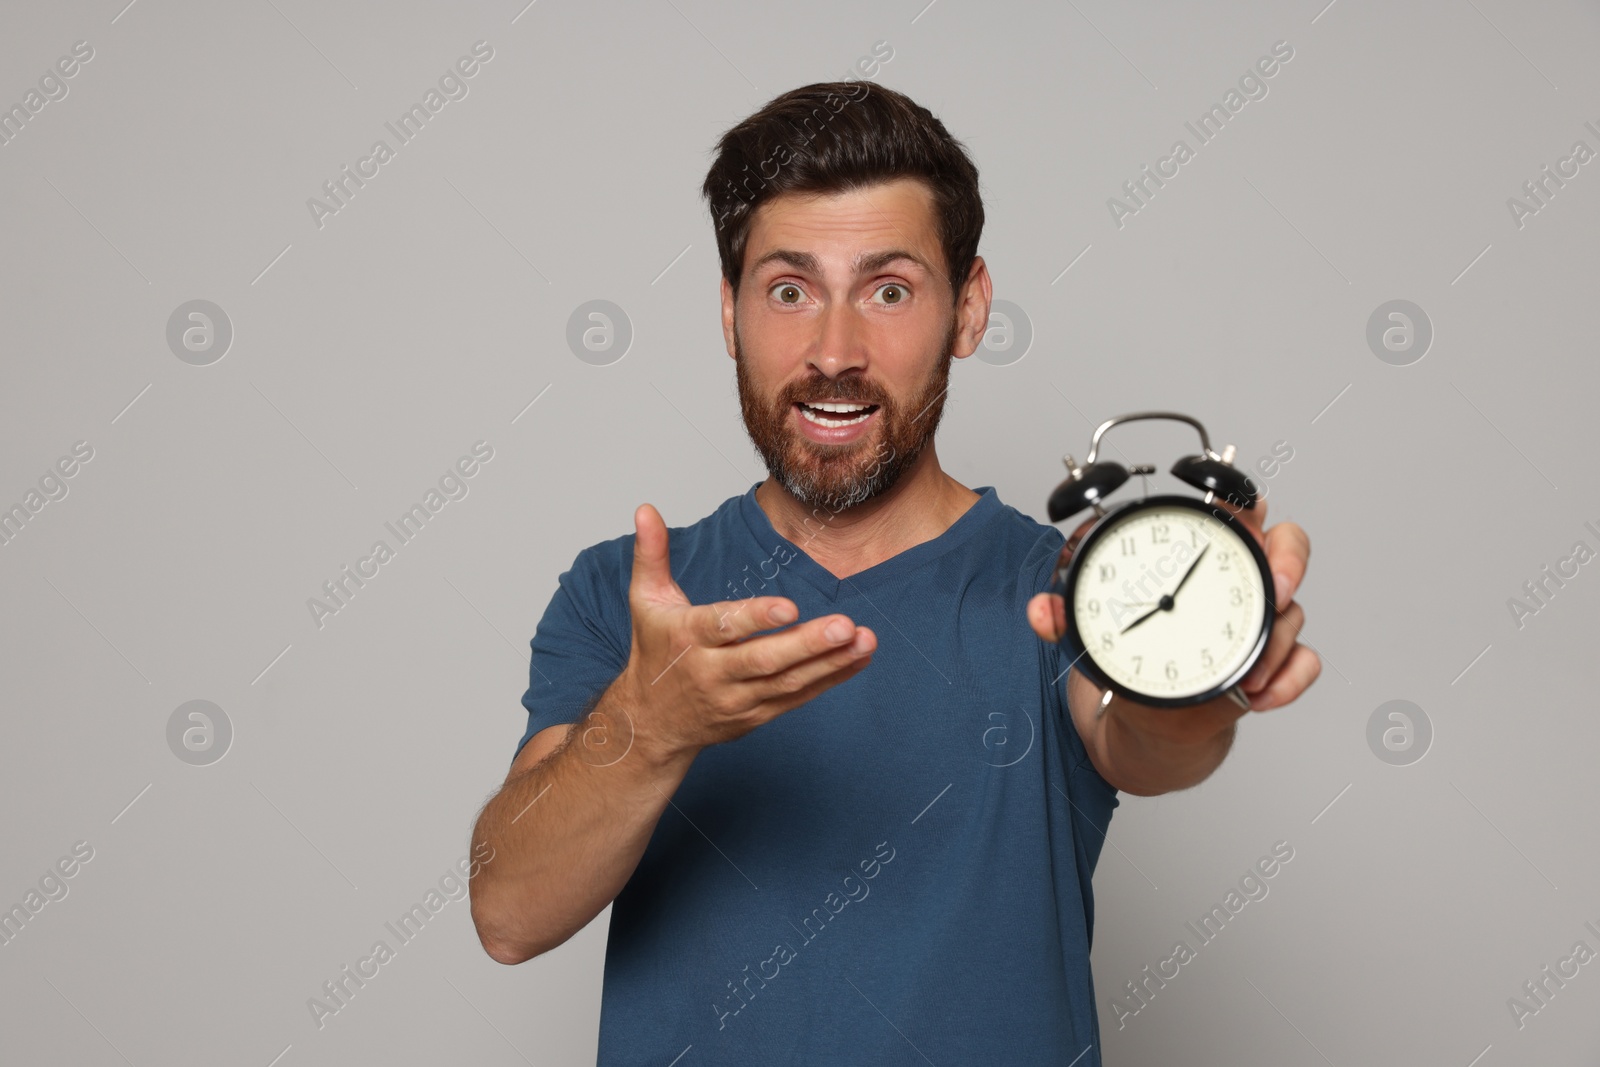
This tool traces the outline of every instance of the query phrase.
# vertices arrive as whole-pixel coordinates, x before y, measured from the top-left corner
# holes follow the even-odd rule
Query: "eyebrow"
[[[903,249],[890,249],[876,252],[862,252],[857,255],[851,266],[854,273],[858,274],[875,272],[896,261],[905,260],[917,265],[930,275],[937,274],[923,258]],[[816,257],[810,253],[784,249],[777,249],[765,255],[752,265],[750,274],[755,274],[770,263],[782,263],[795,270],[816,275],[822,273]]]

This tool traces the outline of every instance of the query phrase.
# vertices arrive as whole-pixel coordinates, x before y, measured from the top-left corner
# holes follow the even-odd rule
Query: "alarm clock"
[[[1069,454],[1063,458],[1069,473],[1047,500],[1052,524],[1092,507],[1095,517],[1077,530],[1060,552],[1049,589],[1065,598],[1066,628],[1059,642],[1071,654],[1071,665],[1105,690],[1101,714],[1115,693],[1143,705],[1172,709],[1200,704],[1226,694],[1242,707],[1250,706],[1239,685],[1267,648],[1276,613],[1270,564],[1253,533],[1218,501],[1253,510],[1259,495],[1252,479],[1233,465],[1234,447],[1213,452],[1205,428],[1194,418],[1173,412],[1139,412],[1108,419],[1094,430],[1085,462],[1080,468]],[[1202,496],[1150,495],[1107,508],[1104,500],[1134,474],[1154,474],[1154,465],[1127,466],[1098,457],[1103,436],[1116,425],[1150,418],[1185,422],[1198,432],[1202,452],[1177,459],[1170,472],[1178,479],[1204,492]]]

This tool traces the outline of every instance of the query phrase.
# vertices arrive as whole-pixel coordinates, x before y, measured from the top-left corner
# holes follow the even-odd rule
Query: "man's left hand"
[[[1239,509],[1217,501],[1237,517],[1262,546],[1272,572],[1277,616],[1268,645],[1260,659],[1240,684],[1252,711],[1267,711],[1293,702],[1314,682],[1321,672],[1321,657],[1298,640],[1306,615],[1293,597],[1304,577],[1310,553],[1309,538],[1299,525],[1284,522],[1265,529],[1266,503],[1260,500],[1252,510]],[[1150,707],[1118,697],[1113,704],[1131,728],[1152,738],[1179,745],[1204,741],[1230,727],[1245,712],[1230,698],[1226,696],[1180,711]],[[1043,641],[1057,642],[1065,631],[1065,603],[1058,593],[1039,593],[1029,600],[1027,612],[1031,627]],[[1076,722],[1085,722],[1083,703],[1092,702],[1096,712],[1104,692],[1074,671],[1068,694]],[[1096,520],[1090,519],[1073,534],[1079,536]]]

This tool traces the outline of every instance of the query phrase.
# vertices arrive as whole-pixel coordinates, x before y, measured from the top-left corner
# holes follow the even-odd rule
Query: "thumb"
[[[670,559],[667,529],[663,519],[651,504],[643,504],[635,512],[634,519],[636,528],[630,588],[630,597],[642,595],[654,600],[666,599],[687,603],[687,599],[672,577],[670,569]]]
[[[1065,606],[1063,597],[1059,594],[1046,592],[1037,594],[1031,598],[1027,606],[1027,616],[1033,630],[1042,640],[1052,643],[1059,642],[1065,630]]]

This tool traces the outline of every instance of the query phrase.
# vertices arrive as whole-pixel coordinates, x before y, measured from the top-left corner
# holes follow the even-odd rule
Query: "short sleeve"
[[[530,642],[529,684],[521,700],[529,719],[512,760],[535,734],[548,727],[577,721],[626,666],[632,626],[626,598],[627,580],[620,566],[624,553],[616,540],[580,551],[571,568],[559,576],[558,584]]]
[[[1107,820],[1111,809],[1117,806],[1116,789],[1102,777],[1094,765],[1080,736],[1067,699],[1067,671],[1071,660],[1058,644],[1046,647],[1046,654],[1051,663],[1052,677],[1056,679],[1055,696],[1061,714],[1067,727],[1066,733],[1070,750],[1069,779],[1075,794],[1080,790],[1088,790],[1096,807],[1104,805]]]
[[[1041,643],[1049,676],[1053,681],[1050,695],[1052,713],[1059,714],[1064,723],[1068,748],[1066,770],[1073,803],[1104,817],[1099,820],[1102,835],[1111,813],[1118,803],[1115,787],[1105,780],[1094,766],[1070,712],[1067,697],[1067,673],[1071,660],[1060,644]],[[1066,542],[1059,530],[1051,529],[1034,547],[1029,559],[1034,577],[1031,588],[1033,593],[1048,589],[1061,548]]]

